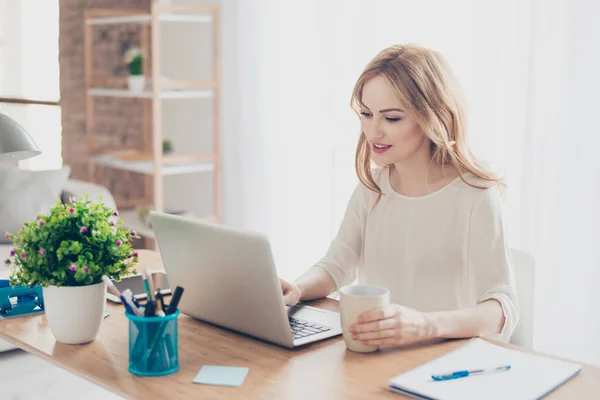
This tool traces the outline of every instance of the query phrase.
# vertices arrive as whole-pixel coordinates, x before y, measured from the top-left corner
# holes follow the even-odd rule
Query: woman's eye
[[[389,122],[396,122],[400,120],[402,118],[386,117],[386,120]]]
[[[370,117],[371,115],[370,113],[366,112],[361,112],[360,114],[365,117]]]

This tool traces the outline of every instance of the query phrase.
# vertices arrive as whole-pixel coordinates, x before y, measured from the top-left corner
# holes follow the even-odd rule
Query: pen
[[[137,315],[137,313],[133,311],[133,310],[127,302],[124,296],[122,295],[121,294],[120,299],[126,310],[126,312],[132,315]]]
[[[109,291],[119,298],[121,297],[121,293],[120,292],[116,287],[112,281],[108,276],[104,275],[103,274],[102,279],[107,285]]]
[[[148,265],[145,269],[145,271],[147,278],[148,283],[151,297],[151,299],[155,301],[156,299],[154,293],[154,283],[152,273]]]
[[[109,290],[116,296],[120,299],[126,310],[126,312],[132,315],[139,315],[130,305],[126,300],[126,299],[116,287],[112,281],[108,276],[104,275],[103,275],[101,279],[107,284],[108,290]]]
[[[142,277],[144,284],[145,289],[147,296],[147,301],[154,300],[150,289],[148,279],[145,272],[142,272]]]
[[[159,300],[161,304],[162,310],[166,312],[167,310],[167,306],[164,301],[164,296],[161,292],[160,287],[159,289],[158,287],[156,295],[158,301]]]
[[[159,289],[156,292],[156,296],[157,310],[158,308],[157,314],[158,316],[163,317],[165,316],[164,307],[164,301]]]
[[[473,375],[477,375],[487,373],[492,373],[510,370],[511,366],[510,365],[507,365],[494,368],[489,368],[469,370],[462,370],[456,371],[440,374],[432,375],[432,379],[436,381],[442,381],[461,378]]]
[[[184,290],[181,286],[177,286],[175,290],[172,298],[167,311],[165,312],[167,315],[175,313],[178,307],[178,304]]]
[[[135,306],[139,308],[143,307],[141,305],[138,301],[135,296],[132,296],[131,301],[132,299],[132,301],[135,305]]]
[[[133,310],[134,314],[139,316],[143,316],[144,312],[137,306],[133,300],[133,295],[131,289],[127,289],[123,291],[122,295],[126,302],[129,306],[131,310]]]

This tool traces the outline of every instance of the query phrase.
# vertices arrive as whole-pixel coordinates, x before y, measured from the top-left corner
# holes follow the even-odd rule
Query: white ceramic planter
[[[145,87],[145,76],[143,75],[129,75],[128,78],[128,86],[130,91],[138,93],[143,92]]]
[[[43,295],[46,317],[50,328],[55,338],[59,342],[67,344],[80,344],[93,341],[96,337],[103,319],[106,301],[106,284],[102,282],[94,285],[71,287],[63,287],[49,286],[43,289]]]

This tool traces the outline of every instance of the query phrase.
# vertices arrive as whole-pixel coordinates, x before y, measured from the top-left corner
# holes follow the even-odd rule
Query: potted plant
[[[9,265],[11,285],[33,287],[41,284],[48,325],[57,341],[70,344],[86,343],[95,339],[104,316],[106,296],[106,285],[102,279],[103,274],[116,281],[135,272],[134,267],[139,258],[130,241],[139,237],[135,231],[124,229],[116,211],[109,208],[101,201],[92,201],[86,196],[63,204],[58,199],[47,215],[40,215],[24,224],[18,233],[7,233],[6,237],[15,244],[4,264]]]
[[[138,93],[143,91],[145,87],[145,78],[143,74],[143,54],[140,48],[136,46],[128,49],[125,53],[124,59],[127,65],[129,74],[128,77],[128,85],[130,90]]]
[[[173,151],[173,142],[169,139],[163,139],[162,144],[162,151],[163,155],[167,155],[172,153]]]

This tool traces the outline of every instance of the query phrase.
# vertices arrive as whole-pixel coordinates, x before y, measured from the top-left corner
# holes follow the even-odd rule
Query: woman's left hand
[[[375,309],[362,314],[358,318],[355,324],[350,326],[350,332],[352,332],[353,339],[360,341],[363,345],[385,347],[402,346],[434,338],[436,329],[433,321],[426,314],[413,309],[395,304],[391,304],[385,307]]]

